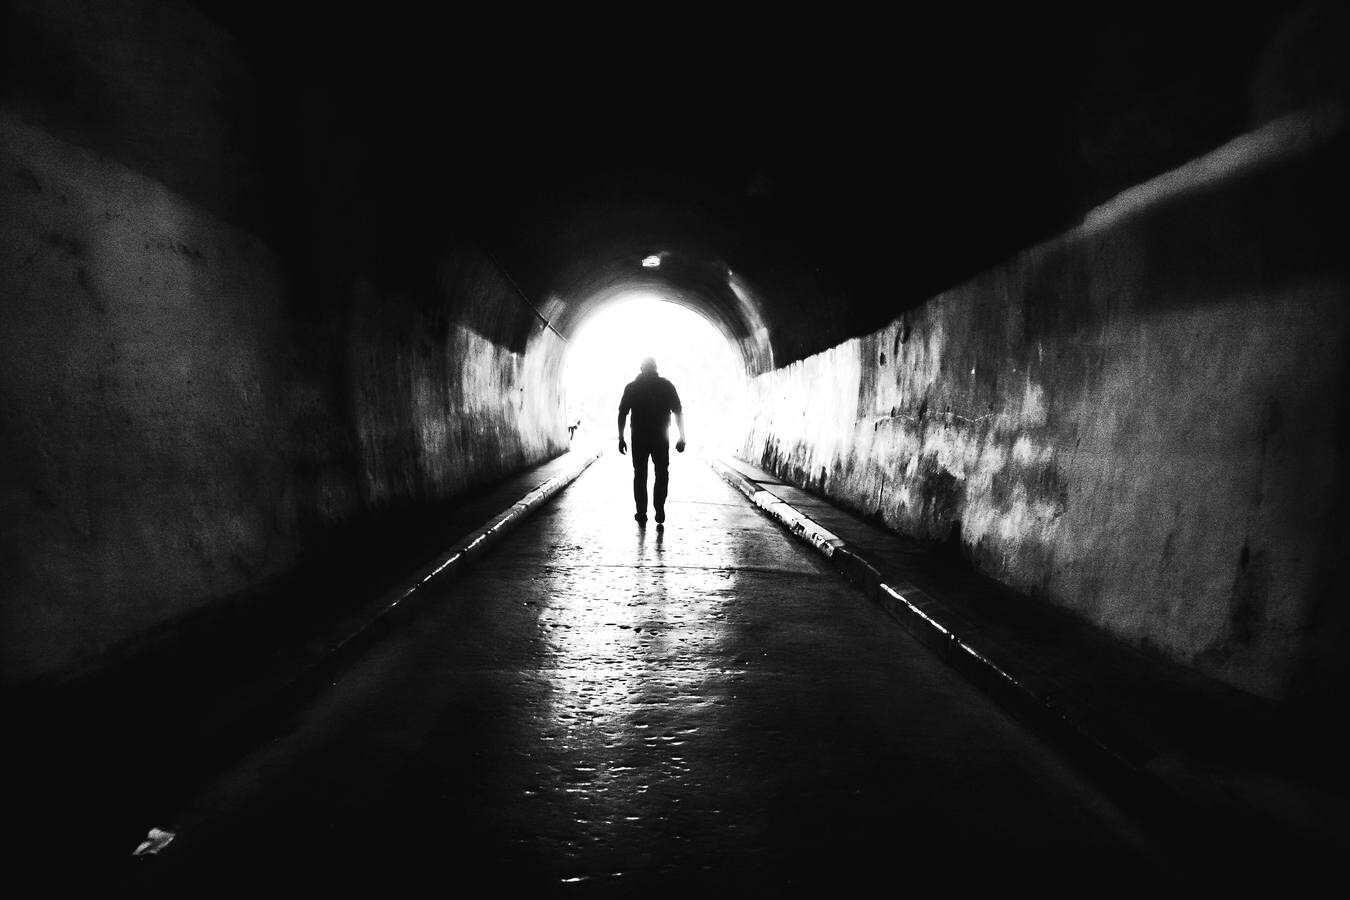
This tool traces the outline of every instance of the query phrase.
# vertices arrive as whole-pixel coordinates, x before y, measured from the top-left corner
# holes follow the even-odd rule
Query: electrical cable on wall
[[[484,247],[484,251],[494,264],[500,273],[509,283],[523,302],[531,309],[545,326],[556,334],[565,344],[569,341],[533,303],[492,251]]]

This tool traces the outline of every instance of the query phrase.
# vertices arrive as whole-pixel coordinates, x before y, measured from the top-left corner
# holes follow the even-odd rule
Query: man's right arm
[[[629,390],[625,389],[619,408],[617,421],[618,435],[618,449],[621,454],[625,454],[627,449],[627,445],[624,438],[624,432],[625,422],[629,412],[630,406],[628,391]]]

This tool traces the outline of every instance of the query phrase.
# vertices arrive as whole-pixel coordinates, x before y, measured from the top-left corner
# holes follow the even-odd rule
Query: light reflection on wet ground
[[[1149,860],[1148,842],[1098,792],[901,632],[899,627],[689,456],[675,460],[668,527],[640,529],[632,522],[626,458],[607,456],[471,572],[430,598],[423,612],[374,650],[310,709],[298,713],[293,731],[228,774],[186,813],[173,853],[156,860],[155,878],[192,880],[202,871],[282,871],[307,884],[407,881],[448,873],[457,887],[617,895],[671,891],[749,892],[836,884],[904,867],[960,863],[973,855],[1002,872],[1022,865],[1043,868],[1046,847],[1062,859],[1140,866]]]

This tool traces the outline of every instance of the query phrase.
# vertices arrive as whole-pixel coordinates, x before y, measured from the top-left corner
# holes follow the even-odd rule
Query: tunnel
[[[851,894],[890,879],[984,889],[1139,885],[1313,883],[1350,845],[1341,713],[1350,680],[1350,615],[1336,580],[1347,555],[1347,12],[1334,1],[1094,5],[1063,9],[629,8],[622,12],[388,3],[378,7],[173,0],[6,0],[0,110],[0,683],[16,757],[5,783],[26,836],[11,849],[44,880],[207,892],[228,882],[382,887],[396,894],[452,870],[462,889],[540,896]],[[647,354],[684,398],[670,452],[670,520],[635,521],[619,400]],[[587,343],[587,330],[637,303],[629,334]],[[585,394],[567,379],[582,358],[607,374]],[[679,316],[713,342],[691,350]]]

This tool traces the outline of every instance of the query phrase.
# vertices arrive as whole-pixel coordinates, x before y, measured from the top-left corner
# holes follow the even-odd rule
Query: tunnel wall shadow
[[[748,458],[902,531],[940,542],[959,524],[963,553],[1009,584],[1069,609],[1133,642],[1261,695],[1289,698],[1342,679],[1347,618],[1331,576],[1346,550],[1345,393],[1350,284],[1345,267],[1346,142],[1337,112],[1282,119],[1093,213],[1080,227],[906,313],[878,331],[753,380],[750,403],[756,414],[743,451]]]
[[[556,370],[558,336],[543,329],[489,257],[454,243],[407,262],[363,249],[380,220],[356,231],[352,218],[336,216],[345,185],[317,185],[340,198],[314,197],[312,259],[305,261],[278,221],[295,210],[252,207],[250,197],[280,151],[248,138],[260,86],[232,37],[189,9],[168,20],[136,14],[149,4],[128,0],[103,15],[84,15],[77,3],[30,7],[13,17],[17,32],[56,58],[79,58],[80,65],[58,71],[31,67],[6,85],[0,104],[0,320],[0,685],[61,682],[209,630],[224,611],[246,607],[261,618],[297,615],[295,594],[271,590],[304,566],[353,565],[353,550],[400,549],[430,510],[567,449]],[[88,88],[98,115],[61,100]],[[344,601],[337,591],[319,600],[331,607]]]

